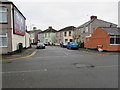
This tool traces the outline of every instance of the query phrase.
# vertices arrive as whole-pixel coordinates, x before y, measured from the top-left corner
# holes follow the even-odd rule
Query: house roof
[[[75,30],[73,29],[77,27],[72,26],[69,26],[67,27],[66,27],[62,29],[58,30],[60,31],[64,31]]]
[[[101,27],[103,30],[107,32],[111,35],[120,35],[120,28],[108,27]]]
[[[99,19],[93,19],[89,21],[77,27],[77,28],[81,28],[85,26],[87,26],[96,20],[104,22],[111,24],[116,25],[116,24],[109,22]]]
[[[56,30],[51,27],[49,27],[49,28],[41,32],[44,33],[53,32],[53,33],[58,31]]]

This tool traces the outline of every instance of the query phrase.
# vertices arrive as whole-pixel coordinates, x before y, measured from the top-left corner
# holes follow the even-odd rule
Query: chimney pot
[[[97,16],[91,16],[91,18],[90,16],[91,20],[97,19]]]
[[[49,26],[49,29],[52,29],[52,26]]]

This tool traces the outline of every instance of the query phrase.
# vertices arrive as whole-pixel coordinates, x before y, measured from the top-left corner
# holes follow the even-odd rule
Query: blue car
[[[75,42],[69,42],[67,46],[67,49],[79,49],[79,45]]]

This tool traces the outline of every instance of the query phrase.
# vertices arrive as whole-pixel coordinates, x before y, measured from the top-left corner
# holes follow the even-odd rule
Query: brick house
[[[95,49],[99,49],[99,48],[103,50],[112,51],[120,51],[120,28],[105,27],[98,27],[95,31],[95,33],[94,31],[91,37],[86,37],[86,42],[84,47],[87,48]]]
[[[117,25],[103,20],[99,19],[97,19],[97,16],[91,16],[90,19],[91,20],[79,26],[74,29],[74,33],[73,37],[75,42],[79,42],[84,43],[86,42],[86,39],[84,38],[89,37],[90,37],[95,30],[99,27],[117,27]]]

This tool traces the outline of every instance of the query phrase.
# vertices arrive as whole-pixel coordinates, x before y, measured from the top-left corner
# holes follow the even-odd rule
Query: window
[[[69,39],[65,39],[65,42],[69,41],[67,40]]]
[[[69,31],[69,36],[71,36],[71,31]]]
[[[7,8],[3,7],[0,7],[0,23],[7,23]]]
[[[88,28],[87,26],[85,32],[88,32]]]
[[[119,36],[117,35],[115,36],[110,36],[110,44],[120,44],[120,34]]]
[[[64,32],[64,36],[67,36],[67,32]]]
[[[0,37],[0,47],[7,47],[8,46],[7,43],[7,33],[5,34],[1,34]]]
[[[47,33],[45,33],[45,37],[47,37]]]

